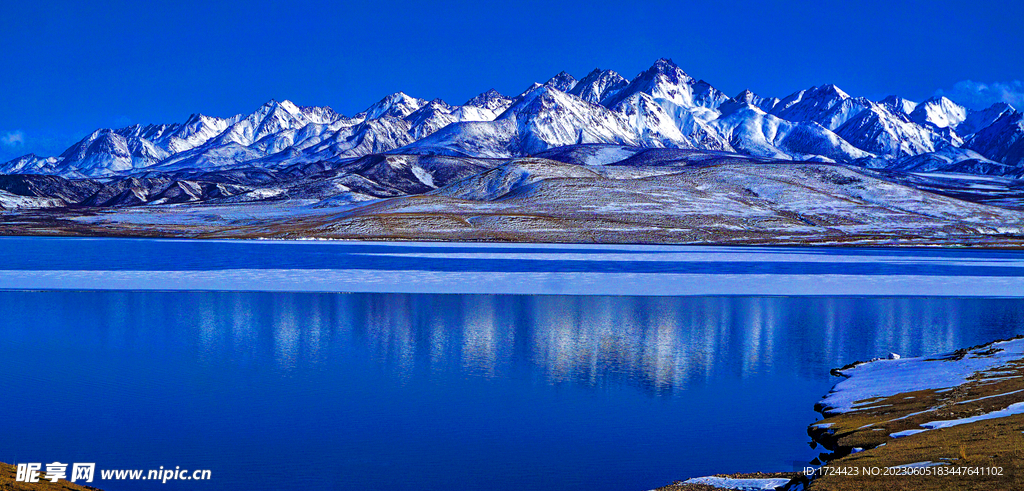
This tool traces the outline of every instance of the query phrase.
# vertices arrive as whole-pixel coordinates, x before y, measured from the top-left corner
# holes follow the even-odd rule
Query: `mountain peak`
[[[1010,104],[1005,102],[996,102],[986,110],[999,111],[1004,111],[1008,110],[1012,111],[1016,111],[1016,108]]]
[[[935,96],[919,104],[910,115],[911,119],[920,124],[930,123],[939,128],[954,128],[966,119],[967,115],[966,108],[959,105],[944,96]]]
[[[762,97],[748,89],[745,89],[732,99],[732,100],[754,106],[766,112],[771,111],[774,106],[779,103],[779,99],[773,98]]]
[[[669,58],[660,58],[647,70],[636,78],[644,78],[651,79],[660,75],[664,77],[672,84],[678,84],[691,81],[691,77]]]
[[[404,118],[426,104],[427,102],[410,96],[400,91],[390,94],[368,108],[361,114],[367,119],[376,119],[386,115],[400,118]]]
[[[674,69],[679,69],[679,66],[670,58],[663,58],[665,57],[657,59],[651,68],[656,69],[661,72]]]
[[[275,110],[280,109],[290,113],[298,113],[298,107],[293,103],[287,100],[279,101],[273,98],[262,105],[260,107],[256,112],[262,114],[269,114]]]
[[[834,84],[826,84],[819,89],[826,94],[834,95],[842,99],[850,98],[849,94],[844,91]]]
[[[577,85],[577,80],[571,75],[564,71],[562,71],[547,81],[544,85],[552,87],[564,92],[567,92]]]
[[[628,85],[628,81],[623,77],[614,71],[596,68],[578,82],[568,93],[579,97],[588,102],[595,104],[599,104],[604,100],[613,96]]]
[[[948,104],[955,104],[953,101],[943,95],[937,95],[925,100],[924,103]]]
[[[492,88],[472,98],[463,105],[473,105],[474,101],[483,100],[506,97],[495,89]]]
[[[601,142],[624,142],[641,146],[675,146],[724,149],[803,159],[809,155],[846,162],[867,151],[886,159],[932,151],[937,145],[967,143],[990,158],[1015,161],[999,148],[1015,146],[1023,116],[1004,103],[982,111],[968,111],[941,95],[919,104],[892,96],[877,103],[851,96],[832,83],[803,89],[783,99],[763,97],[747,89],[731,99],[707,82],[690,77],[671,58],[660,58],[630,81],[612,70],[594,69],[579,81],[564,70],[542,84],[535,84],[514,99],[492,88],[474,97],[461,106],[450,106],[441,99],[421,100],[399,91],[386,96],[353,118],[345,118],[328,107],[299,106],[287,100],[271,99],[254,112],[223,118],[192,114],[183,125],[136,125],[115,130],[99,129],[50,162],[32,163],[27,168],[78,175],[112,175],[155,166],[162,170],[295,161],[323,161],[408,148],[486,156],[525,155],[548,146]],[[40,158],[26,155],[24,162]]]
[[[512,99],[491,88],[491,89],[472,98],[464,103],[465,106],[472,106],[490,110],[496,113],[500,113],[512,103]]]
[[[908,115],[917,107],[917,103],[894,95],[890,95],[878,102],[881,104],[886,105],[900,113]]]

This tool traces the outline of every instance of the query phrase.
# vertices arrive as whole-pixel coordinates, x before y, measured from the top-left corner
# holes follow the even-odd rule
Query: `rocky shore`
[[[808,491],[886,490],[884,491],[965,489],[978,490],[1024,489],[1024,335],[940,355],[906,359],[894,354],[887,358],[855,363],[832,371],[833,375],[844,377],[814,408],[825,418],[807,427],[813,445],[820,445],[825,451],[808,467],[815,469],[811,475],[787,473],[722,475],[695,478],[665,486],[657,491],[704,491],[714,489]]]

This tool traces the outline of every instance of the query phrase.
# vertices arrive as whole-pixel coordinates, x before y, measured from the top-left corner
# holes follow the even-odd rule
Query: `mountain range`
[[[224,118],[195,114],[182,123],[145,125],[98,129],[57,156],[26,155],[0,165],[0,174],[43,174],[71,179],[152,176],[160,173],[203,172],[257,169],[275,172],[290,166],[319,163],[338,163],[377,154],[507,159],[534,155],[561,147],[585,144],[604,144],[636,149],[671,148],[734,153],[760,159],[834,162],[875,169],[915,172],[952,172],[1024,178],[1024,114],[1003,102],[975,112],[943,96],[916,102],[893,96],[877,101],[852,96],[833,85],[813,87],[779,98],[762,96],[746,90],[731,98],[704,80],[694,79],[669,59],[662,59],[630,80],[611,70],[596,69],[579,80],[565,71],[510,98],[492,89],[458,105],[412,97],[401,92],[389,95],[355,116],[345,116],[327,107],[299,106],[289,101],[269,101],[252,113]]]

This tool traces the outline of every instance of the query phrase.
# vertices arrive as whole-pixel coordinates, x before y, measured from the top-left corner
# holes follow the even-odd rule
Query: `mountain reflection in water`
[[[81,327],[98,330],[97,342],[147,349],[149,342],[195,343],[200,359],[249,364],[272,364],[283,371],[328,367],[341,346],[355,345],[366,351],[382,368],[398,377],[454,371],[477,377],[507,377],[524,374],[549,384],[573,383],[588,386],[627,384],[655,394],[667,394],[720,377],[746,377],[784,368],[818,379],[823,371],[859,359],[895,352],[906,356],[954,350],[964,346],[963,334],[984,338],[986,330],[999,337],[1010,326],[1024,325],[1024,303],[1013,301],[985,300],[951,302],[941,298],[627,297],[357,294],[221,293],[147,293],[107,292],[60,295],[50,314],[88,303],[100,308],[79,311]],[[153,312],[167,311],[162,324],[152,325]],[[89,300],[96,295],[110,298],[101,302]]]
[[[0,408],[0,419],[11,422],[0,435],[0,460],[36,462],[95,461],[106,468],[153,468],[169,464],[213,470],[217,489],[551,489],[650,489],[688,476],[759,470],[794,470],[817,455],[806,444],[805,429],[816,417],[812,406],[836,380],[827,373],[832,367],[893,352],[909,356],[955,349],[1024,332],[1024,303],[1018,299],[802,297],[643,297],[87,291],[0,291],[0,366],[10,398]],[[103,490],[188,489],[187,485],[101,482]]]

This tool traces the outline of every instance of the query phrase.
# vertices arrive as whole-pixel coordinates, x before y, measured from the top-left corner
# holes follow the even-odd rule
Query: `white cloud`
[[[0,145],[7,148],[14,148],[24,146],[25,142],[25,138],[24,133],[20,130],[16,130],[14,131],[10,131],[0,135]]]
[[[998,102],[1005,102],[1019,109],[1024,109],[1024,82],[1017,80],[1006,82],[981,83],[970,80],[965,80],[955,83],[952,89],[946,90],[940,89],[936,91],[935,96],[945,96],[959,103],[975,109],[981,109]]]

